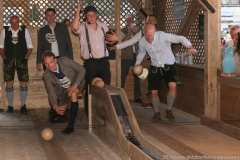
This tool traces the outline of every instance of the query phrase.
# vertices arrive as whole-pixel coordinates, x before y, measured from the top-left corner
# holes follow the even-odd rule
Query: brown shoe
[[[172,110],[166,110],[166,119],[167,117],[170,122],[174,122],[175,121],[175,117],[173,115]]]
[[[138,107],[141,108],[147,108],[148,103],[147,105],[147,103],[143,103]]]
[[[161,121],[161,116],[160,111],[159,113],[155,113],[153,118],[150,120],[153,122],[157,122]]]
[[[153,108],[153,105],[150,103],[148,103],[146,107],[149,108]]]

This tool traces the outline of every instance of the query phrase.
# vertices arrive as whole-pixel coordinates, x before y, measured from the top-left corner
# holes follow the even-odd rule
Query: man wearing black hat
[[[97,15],[97,9],[93,6],[87,6],[84,10],[84,19],[87,23],[79,23],[79,18],[80,12],[84,4],[80,1],[78,4],[77,9],[72,24],[72,29],[75,33],[79,34],[80,39],[81,53],[81,57],[85,60],[84,65],[86,72],[85,77],[86,81],[86,85],[91,84],[92,79],[96,77],[100,77],[104,82],[106,84],[110,85],[110,80],[111,76],[110,69],[110,64],[108,60],[109,53],[106,47],[106,43],[114,43],[118,41],[118,37],[114,34],[106,34],[108,28],[106,24],[102,22],[96,21]],[[88,116],[88,89],[86,89],[85,104],[85,112]]]

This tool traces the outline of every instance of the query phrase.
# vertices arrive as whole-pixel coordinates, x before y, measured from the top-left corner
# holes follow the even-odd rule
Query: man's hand
[[[108,46],[108,50],[113,51],[111,50],[116,50],[117,48],[117,46],[115,45],[113,46]]]
[[[38,71],[42,71],[41,63],[38,63],[36,66],[36,67]]]
[[[136,26],[132,28],[131,27],[130,32],[133,34],[135,34],[139,31],[138,30]]]
[[[110,44],[112,43],[113,44],[117,42],[118,41],[118,37],[114,32],[110,32],[113,34],[106,34],[105,37],[106,41]]]
[[[82,0],[80,0],[77,6],[78,11],[80,11],[83,7],[83,5]]]
[[[71,86],[67,89],[68,95],[69,98],[76,89],[77,89],[77,86],[73,85]]]
[[[196,54],[197,52],[196,48],[195,50],[191,45],[189,48],[188,46],[188,49],[185,55],[186,56],[190,55],[191,54]]]
[[[56,105],[54,106],[54,110],[55,110],[57,114],[61,115],[65,115],[64,114],[66,110],[67,106],[61,106]]]

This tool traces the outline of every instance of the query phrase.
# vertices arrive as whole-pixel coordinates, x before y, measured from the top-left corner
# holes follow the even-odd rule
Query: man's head
[[[143,33],[147,42],[151,44],[154,39],[155,30],[155,26],[151,24],[146,24],[144,28]]]
[[[133,28],[131,26],[134,22],[134,16],[131,14],[127,14],[125,17],[126,24],[127,26]]]
[[[65,23],[69,28],[71,25],[71,23],[69,19],[64,19],[63,23]]]
[[[45,51],[42,56],[42,61],[46,68],[47,69],[51,71],[53,71],[57,70],[57,63],[56,65],[57,59],[55,57],[54,53],[50,51]]]
[[[10,18],[10,22],[11,28],[15,31],[19,29],[19,17],[14,15],[15,16],[11,16]]]
[[[149,24],[156,25],[157,21],[156,20],[156,16],[152,14],[148,16],[146,20],[146,24]]]
[[[234,25],[230,27],[230,34],[232,39],[234,43],[234,46],[236,46],[237,42],[237,34],[240,30],[240,26],[238,25]]]
[[[84,10],[84,17],[87,23],[90,24],[96,23],[97,13],[97,9],[93,6],[87,6]]]
[[[55,17],[56,19],[55,14],[56,13],[54,8],[47,8],[45,12],[45,19],[47,20],[48,24],[55,23]]]

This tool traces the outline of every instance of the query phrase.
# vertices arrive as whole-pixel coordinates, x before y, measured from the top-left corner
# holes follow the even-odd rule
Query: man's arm
[[[79,18],[81,17],[79,17],[81,9],[82,9],[83,5],[82,1],[80,1],[77,6],[77,10],[75,14],[74,18],[72,22],[72,29],[75,33],[76,32],[79,30]]]
[[[69,58],[73,60],[73,53],[72,44],[69,32],[67,26],[66,25],[64,26],[66,33],[66,37],[65,35],[66,39],[67,45],[68,59]]]
[[[85,73],[86,71],[84,67],[78,63],[68,58],[64,57],[68,67],[72,69],[74,71],[76,75],[74,81],[73,80],[72,85],[76,84],[80,85],[80,82],[84,79]]]
[[[0,37],[0,54],[3,60],[7,58],[6,57],[4,53],[4,48],[5,34],[5,30],[4,28],[1,32]]]
[[[176,43],[180,43],[188,49],[185,55],[187,56],[188,55],[197,53],[196,49],[193,48],[191,43],[186,37],[182,36],[174,35],[166,33],[163,32],[162,36],[161,36],[163,40],[167,41],[165,42]]]
[[[25,58],[29,58],[29,57],[32,52],[33,47],[30,35],[28,30],[26,28],[25,30],[25,37],[27,44],[27,49],[28,47],[27,52]]]
[[[4,53],[4,49],[2,48],[0,48],[0,54],[3,60],[7,59],[6,58],[5,54]]]
[[[128,40],[124,42],[120,43],[116,45],[117,49],[122,49],[135,44],[141,39],[142,33],[141,32],[143,31],[139,31],[135,36]]]
[[[140,39],[139,44],[139,50],[136,58],[136,62],[135,65],[136,65],[140,64],[143,60],[146,54],[146,50],[144,48],[144,41],[143,43]]]
[[[36,65],[38,65],[36,67],[38,71],[42,71],[41,62],[41,60],[43,52],[43,38],[45,37],[42,37],[43,33],[41,32],[43,32],[43,28],[39,30],[38,36],[38,40],[37,53]]]

